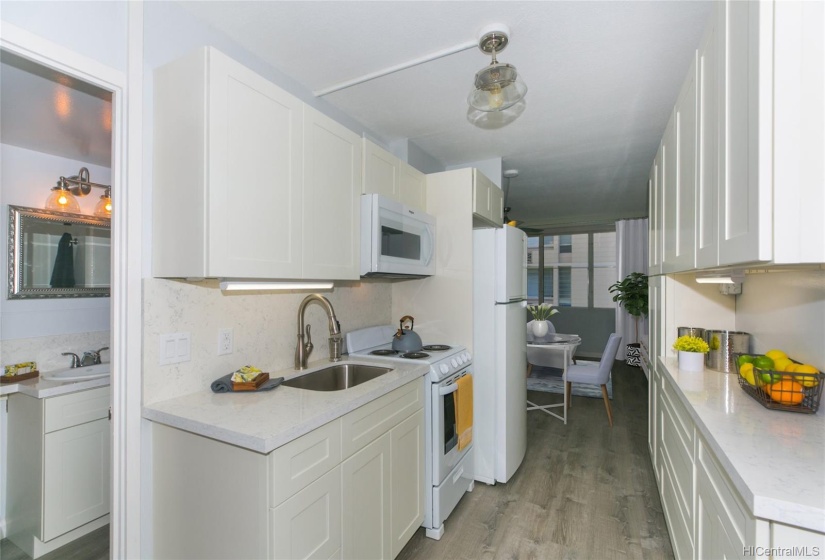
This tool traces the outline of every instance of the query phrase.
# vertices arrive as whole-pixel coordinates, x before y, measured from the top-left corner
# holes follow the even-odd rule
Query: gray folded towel
[[[231,373],[216,379],[211,385],[211,390],[216,393],[234,392],[231,378],[233,374]],[[279,386],[284,379],[282,376],[278,378],[270,379],[264,383],[254,391],[236,391],[240,393],[246,392],[250,393],[254,392],[271,390]]]

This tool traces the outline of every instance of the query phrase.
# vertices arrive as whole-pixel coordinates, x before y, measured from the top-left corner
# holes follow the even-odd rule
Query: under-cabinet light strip
[[[333,282],[255,282],[233,281],[224,281],[219,283],[221,291],[277,291],[300,290],[329,290],[333,289]]]

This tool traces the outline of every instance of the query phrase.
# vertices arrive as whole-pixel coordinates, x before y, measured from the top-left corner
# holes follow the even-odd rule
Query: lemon
[[[766,356],[770,357],[774,361],[780,358],[788,358],[787,354],[783,351],[775,349],[772,349],[765,353]]]
[[[786,371],[787,366],[793,363],[793,361],[786,357],[778,357],[774,359],[774,371]]]
[[[816,374],[820,372],[815,367],[809,364],[801,364],[796,366],[794,373],[795,373],[794,380],[805,387],[813,387],[819,384]],[[800,374],[808,374],[806,375],[798,375]]]
[[[756,382],[754,376],[753,368],[753,364],[749,363],[744,363],[746,364],[741,365],[739,370],[740,376],[744,378],[751,386],[756,386]]]
[[[793,363],[795,362],[791,362],[782,370],[785,372],[794,372],[799,364]]]

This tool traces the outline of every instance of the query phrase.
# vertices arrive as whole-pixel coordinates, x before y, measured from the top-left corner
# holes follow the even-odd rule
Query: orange
[[[784,379],[769,386],[766,391],[772,399],[780,404],[794,406],[800,404],[804,397],[804,390],[803,386],[796,382],[791,380]]]

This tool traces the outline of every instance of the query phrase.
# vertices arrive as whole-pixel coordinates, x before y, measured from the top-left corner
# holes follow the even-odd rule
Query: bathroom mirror
[[[8,276],[8,299],[84,297],[108,297],[110,293],[111,252],[110,247],[110,218],[65,213],[9,205]]]

